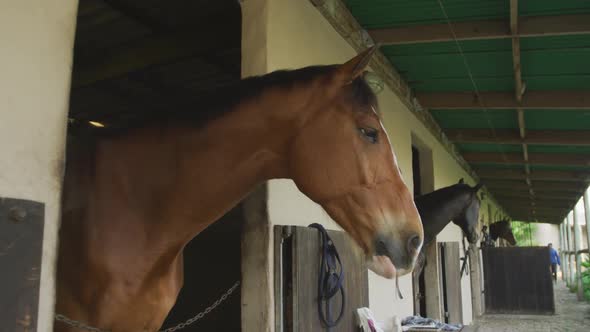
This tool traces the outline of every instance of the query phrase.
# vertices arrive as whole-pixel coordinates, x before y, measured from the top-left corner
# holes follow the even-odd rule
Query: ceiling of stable
[[[514,219],[519,220],[560,223],[580,197],[590,181],[590,1],[576,0],[561,1],[545,0],[514,1],[477,0],[344,0],[351,13],[381,47],[383,53],[411,87],[421,105],[429,110],[450,140],[457,145],[462,155],[480,177],[494,196]]]

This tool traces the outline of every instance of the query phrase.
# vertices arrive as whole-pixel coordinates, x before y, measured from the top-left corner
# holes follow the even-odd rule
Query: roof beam
[[[582,194],[580,190],[574,189],[560,190],[541,188],[537,188],[535,191],[535,197],[540,198],[546,198],[550,199],[559,198],[565,199],[566,198],[570,198],[573,200],[577,200]],[[528,195],[528,190],[520,188],[493,187],[489,188],[495,198],[496,195],[503,196],[517,196]]]
[[[479,92],[479,97],[471,92],[429,92],[415,93],[422,107],[430,109],[515,109],[519,108],[526,109],[590,109],[590,91],[582,91],[529,91],[523,96],[521,105],[516,101],[512,92]]]
[[[590,166],[590,155],[583,154],[555,153],[528,153],[529,161],[531,165],[540,164],[545,165]],[[466,152],[462,154],[465,160],[471,163],[486,163],[509,164],[526,164],[521,153],[471,152]]]
[[[493,130],[485,128],[480,129],[446,129],[445,133],[450,140],[457,143],[483,143],[506,144],[531,144],[554,145],[565,145],[590,146],[590,130],[527,130],[524,140],[516,130],[508,129],[497,129]]]
[[[527,198],[513,199],[507,200],[500,200],[501,205],[506,207],[515,206],[538,207],[549,208],[566,209],[572,206],[573,202],[564,201],[542,200],[531,200]]]
[[[512,36],[512,47],[513,69],[515,84],[515,98],[519,106],[517,109],[517,116],[520,138],[522,141],[522,150],[524,162],[525,178],[526,182],[529,187],[529,192],[532,197],[534,192],[531,186],[528,147],[524,140],[526,136],[526,131],[524,117],[524,111],[520,106],[522,103],[522,98],[524,91],[524,86],[522,80],[520,46],[518,34],[518,0],[510,0],[510,28]]]
[[[575,182],[590,182],[590,171],[571,171],[549,170],[532,170],[530,176],[530,180],[545,181],[562,181],[564,182],[568,181]],[[522,171],[514,169],[481,168],[476,170],[481,179],[502,179],[525,180],[525,175]]]
[[[226,50],[230,45],[239,45],[240,41],[239,26],[239,17],[233,18],[234,13],[228,13],[226,18],[215,19],[212,27],[210,21],[205,25],[190,27],[180,31],[172,31],[153,34],[112,49],[105,50],[99,54],[77,54],[75,62],[72,87],[77,88],[89,85],[96,82],[121,76],[128,73],[144,69],[153,66],[161,65],[184,60],[196,56],[210,55],[222,50]]]
[[[517,192],[511,193],[502,193],[504,192],[494,194],[494,197],[500,201],[511,200],[520,200],[525,199],[529,201],[532,200],[528,192]],[[536,193],[534,197],[535,200],[545,200],[560,201],[564,201],[569,202],[576,201],[577,196],[565,196],[544,194]]]
[[[489,39],[510,38],[514,36],[521,37],[546,36],[580,34],[590,34],[590,14],[568,15],[546,16],[524,17],[520,18],[519,31],[513,35],[509,28],[510,24],[509,20],[487,20],[464,22],[453,22],[453,29],[458,40]],[[371,36],[375,41],[384,45],[390,45],[427,42],[453,41],[453,35],[446,23],[442,24],[435,24],[394,28],[372,29],[368,31]]]
[[[536,181],[532,183],[533,189],[539,189],[555,191],[570,191],[576,193],[582,193],[584,189],[580,183],[564,182],[542,182]],[[494,189],[502,189],[502,188],[515,190],[516,189],[528,189],[528,185],[523,181],[497,180],[488,180],[483,183],[488,187]]]
[[[539,188],[546,188],[549,190],[568,190],[572,188],[582,191],[584,186],[583,184],[576,182],[567,182],[545,181],[535,181],[533,185]],[[498,187],[501,186],[508,188],[515,188],[520,184],[524,184],[525,180],[509,180],[503,179],[497,180],[489,180],[484,182],[485,185],[490,185]]]

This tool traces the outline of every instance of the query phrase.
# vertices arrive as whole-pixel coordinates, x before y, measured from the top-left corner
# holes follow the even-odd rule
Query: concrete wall
[[[559,225],[543,223],[538,223],[540,224],[536,224],[536,228],[533,235],[535,243],[540,246],[545,246],[550,242],[556,250],[560,250],[559,233]]]
[[[259,34],[244,36],[249,39],[256,39],[253,45],[262,41],[266,48],[266,53],[251,49],[259,46],[242,45],[248,50],[243,50],[243,54],[258,54],[258,58],[251,58],[252,63],[260,62],[263,57],[267,71],[318,64],[341,63],[356,55],[355,51],[331,26],[309,1],[275,0],[248,0],[243,3],[244,11],[244,28],[251,23],[261,27],[261,20],[267,20],[267,25],[257,30]],[[383,122],[387,130],[405,180],[408,186],[412,186],[411,143],[412,133],[433,150],[434,178],[435,189],[456,183],[462,177],[471,184],[475,184],[445,150],[387,86],[378,96],[383,117]],[[306,226],[313,222],[319,222],[331,229],[340,229],[321,208],[298,191],[291,180],[273,180],[268,183],[268,215],[271,224],[297,225]],[[377,276],[369,271],[369,295],[371,308],[379,320],[388,320],[395,315],[402,317],[413,314],[411,276],[406,276],[400,279],[400,287],[404,296],[402,300],[396,298],[394,282]],[[472,321],[471,312],[469,277],[462,279],[464,323]],[[439,241],[461,241],[461,231],[457,226],[449,225],[439,236]],[[255,15],[257,6],[261,15]],[[250,61],[243,58],[244,66]],[[268,262],[269,267],[272,272],[272,262]]]
[[[54,265],[56,252],[59,206],[63,167],[64,148],[73,48],[77,6],[77,0],[2,0],[0,4],[0,40],[2,44],[0,55],[0,99],[2,103],[0,117],[0,196],[34,200],[45,203],[45,217],[38,327],[38,331],[51,331],[53,322],[54,286]]]

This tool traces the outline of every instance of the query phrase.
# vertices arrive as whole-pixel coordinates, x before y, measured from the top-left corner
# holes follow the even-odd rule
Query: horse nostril
[[[414,235],[410,237],[408,241],[408,250],[411,252],[417,251],[420,246],[423,243],[418,235]]]

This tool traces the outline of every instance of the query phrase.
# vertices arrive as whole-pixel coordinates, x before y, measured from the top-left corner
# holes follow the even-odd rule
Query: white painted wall
[[[270,72],[278,69],[295,68],[311,65],[341,63],[357,54],[352,48],[331,26],[309,1],[275,0],[247,0],[242,6],[260,6],[262,15],[257,15],[250,8],[244,18],[244,25],[248,26],[248,20],[256,21],[261,27],[256,34],[247,37],[265,41],[266,52],[248,52],[248,54],[259,54],[259,58],[252,58],[253,63],[265,59],[266,70]],[[472,180],[429,132],[402,103],[392,91],[387,88],[378,95],[383,118],[383,122],[388,132],[406,183],[412,187],[411,146],[411,138],[412,132],[433,150],[434,177],[435,189],[456,183],[462,177],[473,186]],[[320,222],[330,229],[340,229],[319,206],[299,192],[291,180],[273,180],[268,183],[268,211],[271,224],[306,226],[313,222]],[[400,277],[400,284],[404,299],[396,299],[394,281],[381,278],[369,271],[369,292],[370,306],[378,320],[388,320],[395,315],[402,317],[413,314],[412,291],[411,276]],[[469,277],[462,279],[464,323],[468,323],[472,321],[471,312]],[[439,237],[439,241],[461,241],[461,232],[459,228],[450,224]],[[260,21],[266,19],[269,23],[265,26],[260,25]],[[271,272],[273,268],[271,260],[270,266]],[[243,47],[250,47],[243,43]]]
[[[38,331],[52,331],[53,320],[55,268],[59,206],[63,167],[64,147],[70,83],[77,4],[77,0],[1,0],[0,5],[0,40],[2,44],[0,55],[0,100],[2,104],[0,111],[0,196],[34,200],[45,203],[45,217],[39,310]]]
[[[540,246],[545,246],[551,243],[556,250],[560,250],[559,233],[559,225],[544,223],[538,223],[533,235],[535,243]]]

